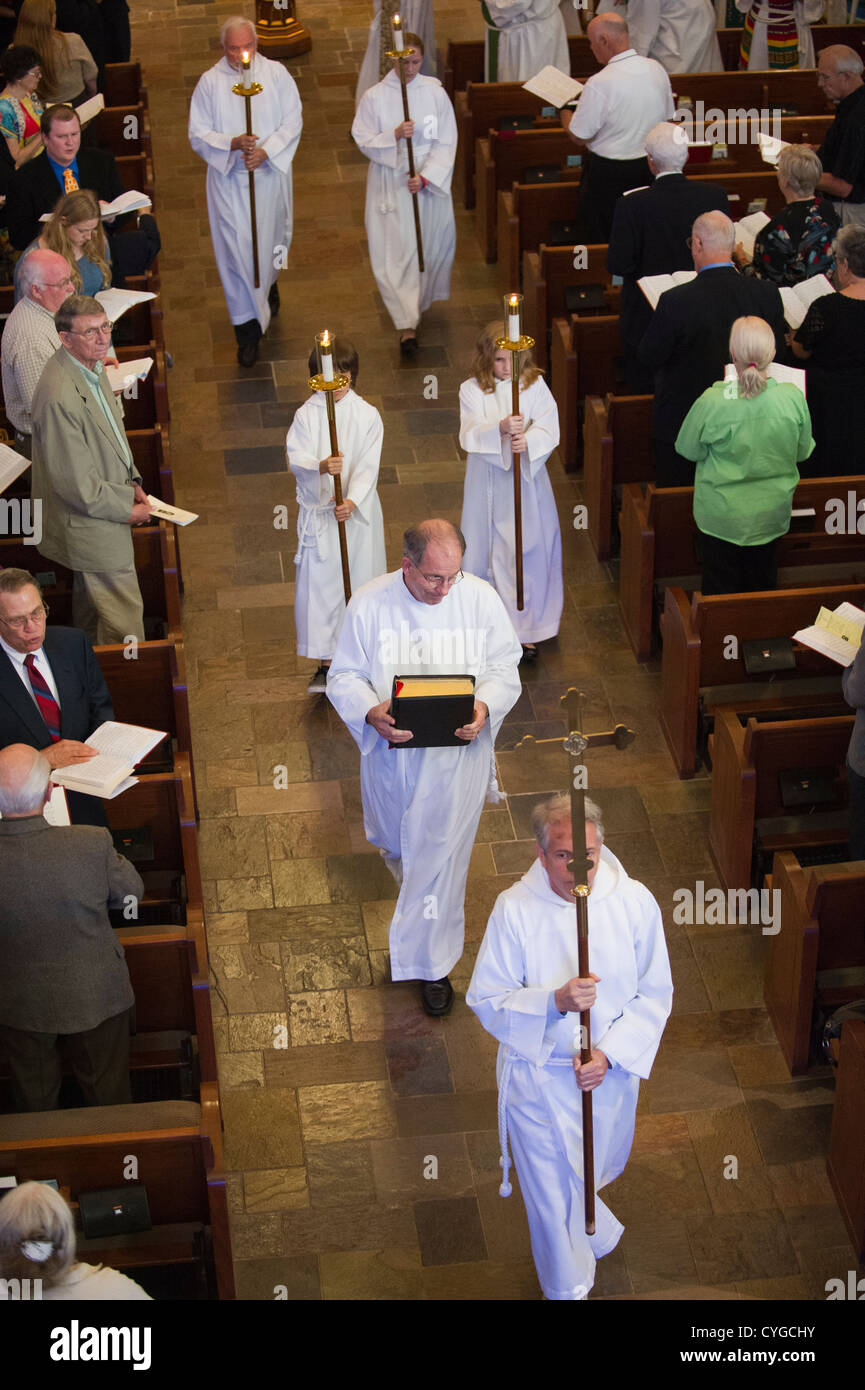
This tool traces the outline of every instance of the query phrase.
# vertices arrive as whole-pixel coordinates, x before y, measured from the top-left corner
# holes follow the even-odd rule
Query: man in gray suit
[[[39,1111],[57,1108],[62,1077],[59,1041],[89,1105],[130,1103],[129,1048],[134,998],[122,948],[111,926],[107,910],[143,895],[143,883],[133,866],[115,851],[108,830],[91,826],[50,826],[42,814],[50,792],[48,761],[34,748],[14,743],[0,752],[0,1049],[11,1070],[15,1111]]]
[[[54,316],[61,347],[46,364],[32,401],[32,497],[42,508],[40,554],[74,571],[73,624],[86,632],[92,643],[121,643],[131,636],[144,640],[143,605],[135,569],[131,526],[148,521],[150,512],[124,431],[122,409],[104,377],[103,360],[110,345],[111,325],[97,299],[71,295]]]

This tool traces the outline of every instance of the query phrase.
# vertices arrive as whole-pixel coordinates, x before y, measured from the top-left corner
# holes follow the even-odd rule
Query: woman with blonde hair
[[[13,43],[32,46],[41,56],[41,77],[38,88],[38,93],[44,104],[77,104],[86,97],[94,95],[97,89],[97,66],[88,48],[78,33],[63,33],[56,29],[56,0],[24,0],[19,15]]]
[[[714,383],[694,402],[681,428],[674,447],[682,456],[696,462],[693,513],[702,541],[703,571],[701,590],[704,595],[774,590],[777,579],[776,541],[789,530],[793,494],[799,479],[798,464],[809,457],[814,448],[809,410],[803,393],[793,383],[776,381],[767,373],[776,351],[773,329],[762,319],[754,316],[737,318],[731,328],[730,349],[736,379]]]
[[[464,569],[490,582],[500,595],[522,644],[524,661],[536,659],[536,643],[553,637],[558,633],[563,605],[561,536],[553,491],[545,464],[560,440],[557,406],[530,352],[521,353],[520,413],[512,414],[511,352],[495,346],[504,329],[500,319],[485,326],[477,340],[471,377],[460,386],[460,445],[468,453],[461,524],[466,541]],[[516,607],[513,456],[519,455],[521,474],[524,605],[521,612]]]
[[[62,254],[69,264],[76,294],[91,296],[111,284],[110,253],[102,224],[99,205],[95,196],[90,190],[81,189],[61,197],[40,234],[23,252],[16,265],[14,281],[16,302],[21,296],[19,285],[19,269],[28,254],[35,249],[49,250]]]

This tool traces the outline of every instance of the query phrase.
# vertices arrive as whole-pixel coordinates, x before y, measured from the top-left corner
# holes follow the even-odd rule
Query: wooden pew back
[[[140,62],[132,62],[107,64],[104,71],[103,92],[107,106],[120,106],[142,104],[147,105],[146,90],[143,85]]]
[[[849,1020],[844,1022],[841,1033],[839,1060],[827,1165],[827,1171],[853,1246],[854,1258],[861,1262],[865,1259],[865,1119],[865,1020]]]
[[[613,530],[613,499],[615,487],[643,482],[654,475],[654,464],[650,444],[653,397],[649,395],[629,396],[607,395],[603,400],[590,393],[586,397],[584,431],[584,493],[588,509],[589,534],[599,560],[606,560],[611,553]]]
[[[545,369],[549,360],[548,341],[554,318],[567,315],[565,292],[571,286],[595,283],[610,287],[611,277],[606,268],[607,244],[585,246],[585,267],[575,268],[575,247],[553,247],[541,244],[537,252],[525,252],[523,258],[523,286],[526,330],[535,340],[534,356],[538,364]]]
[[[112,697],[116,720],[123,722],[164,730],[183,752],[191,752],[188,698],[182,636],[176,632],[167,639],[138,643],[133,658],[124,644],[101,645],[93,648]],[[151,760],[166,761],[166,747],[164,743],[152,751]]]

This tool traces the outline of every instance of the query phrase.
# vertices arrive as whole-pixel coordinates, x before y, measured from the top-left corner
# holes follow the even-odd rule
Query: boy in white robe
[[[584,1299],[593,1285],[596,1260],[613,1250],[625,1228],[596,1196],[594,1236],[585,1234],[582,1156],[581,1090],[592,1091],[595,1189],[602,1189],[623,1171],[631,1148],[640,1078],[647,1078],[672,1006],[672,981],[660,910],[647,888],[632,879],[604,845],[600,810],[586,799],[586,849],[594,867],[587,873],[590,976],[579,979],[573,876],[566,868],[573,852],[570,798],[561,794],[535,808],[531,822],[538,841],[538,858],[524,877],[500,895],[493,908],[466,999],[485,1028],[499,1039],[499,1111],[502,1136],[503,1196],[509,1195],[507,1141],[509,1135],[529,1222],[533,1255],[545,1298],[562,1301]],[[591,1007],[592,1061],[580,1064],[580,1012]]]
[[[465,888],[473,843],[486,794],[498,798],[492,749],[503,718],[518,699],[520,646],[500,599],[486,582],[461,571],[464,543],[460,532],[449,521],[429,520],[405,532],[402,567],[365,585],[350,600],[327,681],[327,695],[360,748],[365,835],[378,848],[401,888],[390,926],[390,963],[392,980],[421,979],[423,1008],[432,1016],[444,1016],[452,1006],[453,990],[447,977],[463,951]],[[395,675],[469,674],[475,677],[474,721],[454,731],[463,746],[411,748],[411,731],[397,728],[389,711]]]
[[[551,65],[570,75],[570,57],[566,30],[560,7],[560,0],[482,0],[481,8],[486,27],[485,58],[485,82],[523,82],[536,75],[544,66]]]
[[[670,73],[724,71],[716,30],[713,0],[627,0],[626,6],[616,6],[626,15],[632,46],[639,55],[655,59]]]
[[[417,34],[405,33],[404,45],[415,50],[404,62],[411,120],[404,120],[398,59],[385,79],[366,92],[357,109],[351,132],[356,144],[371,161],[367,179],[365,225],[372,269],[383,302],[400,336],[401,355],[409,357],[417,352],[417,329],[422,313],[435,301],[448,299],[456,241],[451,185],[457,142],[457,130],[453,107],[437,78],[419,76],[424,47]],[[425,270],[419,271],[412,194],[417,192]],[[406,139],[412,138],[416,174],[410,178]]]
[[[325,693],[327,675],[345,610],[344,589],[337,522],[345,522],[351,591],[386,571],[386,558],[382,511],[376,489],[384,428],[378,411],[354,392],[358,369],[358,354],[352,343],[337,338],[332,349],[335,374],[348,374],[351,384],[333,392],[339,453],[332,455],[324,391],[314,392],[295,414],[286,439],[287,463],[297,482],[298,538],[295,616],[298,655],[320,660],[307,693]],[[336,506],[333,477],[341,478],[343,502]],[[315,350],[309,360],[310,376],[319,371]]]
[[[535,659],[536,643],[556,636],[563,606],[561,535],[553,491],[545,464],[560,440],[557,405],[529,351],[521,354],[520,413],[512,415],[511,352],[496,347],[495,339],[504,333],[501,320],[488,324],[478,337],[472,377],[460,386],[460,446],[468,452],[461,525],[467,543],[463,567],[493,584],[503,601],[523,647],[524,659]],[[516,608],[516,590],[513,467],[514,452],[520,456],[524,608]]]
[[[433,0],[375,0],[375,12],[371,23],[369,41],[360,72],[355,95],[355,105],[359,103],[366,91],[386,76],[390,66],[387,51],[393,49],[392,24],[394,12],[401,16],[403,30],[415,33],[420,37],[424,50],[423,60],[420,70],[424,76],[435,76],[435,50]]]

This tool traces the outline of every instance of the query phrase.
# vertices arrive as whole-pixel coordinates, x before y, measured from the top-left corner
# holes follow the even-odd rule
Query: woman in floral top
[[[9,153],[17,169],[30,159],[41,154],[43,148],[39,123],[44,108],[34,92],[41,76],[41,57],[34,49],[21,45],[10,47],[0,58],[0,76],[3,80],[3,87],[0,93],[0,132],[4,136]]]
[[[748,263],[743,247],[737,243],[733,258],[745,271],[780,286],[791,286],[820,273],[831,275],[834,268],[832,242],[840,223],[832,203],[814,194],[823,170],[819,157],[806,145],[790,145],[782,150],[778,161],[777,178],[787,205],[756,235],[753,262]]]

